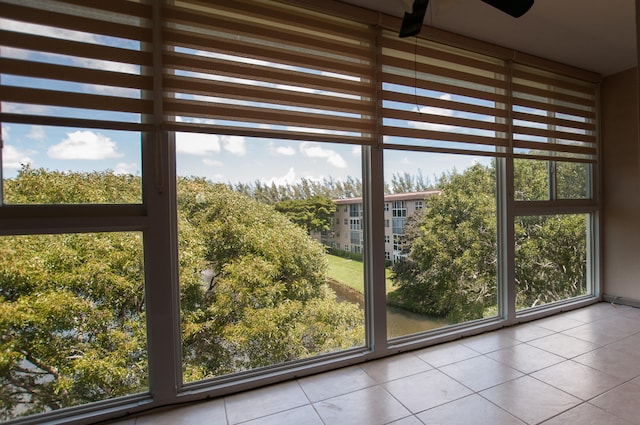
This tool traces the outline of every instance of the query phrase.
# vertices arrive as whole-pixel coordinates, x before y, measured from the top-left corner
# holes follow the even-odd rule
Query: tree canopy
[[[408,220],[405,229],[405,260],[394,264],[394,282],[397,289],[388,295],[389,303],[417,312],[445,318],[456,323],[494,315],[497,311],[497,233],[495,164],[487,166],[478,164],[460,172],[442,176],[439,182],[441,194],[430,199],[429,207]],[[527,308],[584,294],[586,290],[586,277],[587,223],[585,215],[550,215],[517,216],[514,223],[515,235],[517,308]],[[519,199],[549,199],[549,178],[547,162],[523,161],[516,164],[515,188],[521,191]],[[585,192],[585,178],[580,165],[570,164],[558,172],[558,183],[562,182],[567,197],[583,197]]]
[[[338,304],[326,283],[326,260],[322,246],[270,206],[201,179],[193,178],[178,180],[179,254],[184,378],[186,382],[317,355],[364,344],[363,313],[349,303]],[[97,233],[13,236],[0,238],[0,326],[3,330],[0,341],[0,416],[4,419],[141,392],[148,390],[143,247],[142,231]],[[5,184],[6,200],[15,203],[38,203],[133,202],[140,197],[140,178],[106,173],[62,173],[26,168]]]
[[[320,196],[314,196],[310,198],[299,200],[286,200],[278,202],[274,206],[277,211],[284,214],[294,223],[307,230],[308,233],[330,230],[332,222],[333,214],[336,210],[336,204],[332,199]]]

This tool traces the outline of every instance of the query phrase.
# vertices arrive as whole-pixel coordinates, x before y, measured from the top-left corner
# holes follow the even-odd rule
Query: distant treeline
[[[349,176],[344,180],[337,180],[331,177],[318,181],[306,178],[302,178],[299,182],[294,184],[278,185],[274,182],[270,184],[257,180],[252,183],[227,183],[228,187],[233,191],[242,193],[264,203],[271,204],[287,200],[302,200],[319,196],[333,199],[350,198],[362,196],[362,182],[360,178]],[[390,184],[385,184],[385,193],[403,193],[437,189],[437,185],[419,171],[416,175],[408,173],[397,173],[392,175]]]

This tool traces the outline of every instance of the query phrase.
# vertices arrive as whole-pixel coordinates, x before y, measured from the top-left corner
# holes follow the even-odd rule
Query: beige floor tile
[[[513,338],[505,334],[491,332],[484,334],[462,339],[461,343],[470,348],[480,353],[484,354],[504,348],[519,344],[520,342]]]
[[[544,425],[632,425],[629,422],[617,417],[612,414],[592,405],[587,403],[584,403],[560,415],[555,417],[544,423]]]
[[[440,368],[442,372],[475,391],[480,391],[519,377],[524,374],[510,367],[485,356],[475,358],[469,359]]]
[[[581,403],[579,399],[541,382],[528,376],[524,376],[517,379],[489,389],[479,394],[528,424],[536,424],[572,408]]]
[[[564,334],[558,333],[528,342],[528,344],[568,359],[575,357],[599,348],[599,346],[590,342]]]
[[[628,380],[640,376],[640,352],[632,355],[614,349],[609,346],[606,346],[574,358],[575,361],[599,370],[613,376]]]
[[[198,425],[196,424],[208,425],[227,424],[224,402],[221,398],[216,400],[206,401],[196,403],[185,406],[177,407],[170,410],[161,411],[140,417],[135,423],[135,425]]]
[[[593,305],[568,312],[562,314],[562,316],[568,318],[580,321],[586,323],[590,323],[611,317],[615,315],[621,314],[624,310],[606,303],[598,303]]]
[[[521,372],[528,374],[545,368],[558,363],[565,361],[565,358],[532,346],[527,344],[522,344],[503,349],[487,354],[487,356],[501,363],[509,366]]]
[[[308,405],[296,408],[246,422],[243,422],[242,425],[282,425],[286,424],[305,425],[323,425],[323,423],[316,411],[311,405]]]
[[[290,381],[283,383],[274,385],[250,391],[229,396],[225,398],[225,402],[227,414],[227,419],[230,425],[239,423],[309,404],[307,397],[296,381]]]
[[[564,334],[590,342],[600,346],[603,346],[617,341],[622,338],[629,336],[631,334],[621,334],[617,332],[608,332],[598,328],[593,324],[588,324],[562,332]]]
[[[609,390],[623,383],[623,379],[614,377],[603,372],[573,361],[568,360],[560,364],[555,365],[530,375],[533,377],[584,400],[588,400]]]
[[[605,345],[630,336],[640,332],[640,322],[621,316],[615,316],[615,317],[602,320],[565,331],[564,333],[576,337],[601,345]]]
[[[298,381],[301,387],[311,402],[314,402],[330,398],[375,385],[375,380],[357,365],[299,379]]]
[[[409,416],[407,417],[390,423],[387,425],[425,425],[421,421],[414,416]]]
[[[365,363],[361,367],[367,374],[377,382],[381,383],[433,369],[430,365],[412,353],[406,353],[393,356],[386,358]]]
[[[425,361],[434,367],[440,367],[463,360],[479,356],[480,353],[465,346],[458,341],[449,343],[432,347],[415,352],[416,356]]]
[[[371,425],[386,424],[411,415],[409,411],[386,391],[382,387],[376,386],[353,392],[326,400],[314,403],[315,408],[325,425],[360,425],[364,424]]]
[[[544,337],[555,333],[554,331],[534,325],[534,324],[526,323],[528,324],[524,324],[516,325],[497,331],[498,332],[506,335],[520,342],[526,342]]]
[[[537,320],[533,323],[538,326],[557,332],[561,332],[572,328],[580,326],[584,324],[584,322],[566,317],[563,314],[558,316],[554,316],[547,318]]]
[[[437,370],[431,370],[419,374],[385,383],[383,387],[412,412],[417,413],[471,394],[472,392],[461,384]]]
[[[626,383],[592,400],[590,403],[605,410],[634,424],[640,424],[640,386],[633,383]]]
[[[635,356],[640,350],[640,335],[632,335],[634,336],[627,337],[609,345],[608,347],[617,351],[620,351],[627,354],[631,356]]]
[[[524,423],[513,416],[480,396],[474,394],[470,396],[439,406],[421,413],[417,415],[424,425],[466,425],[475,424],[479,425],[483,424],[492,425],[521,425]]]

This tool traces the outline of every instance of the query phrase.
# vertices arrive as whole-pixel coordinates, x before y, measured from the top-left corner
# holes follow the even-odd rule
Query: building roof
[[[405,193],[385,194],[384,199],[385,202],[402,201],[419,200],[423,200],[428,197],[434,195],[438,195],[442,192],[439,190],[432,190],[428,191],[410,192]],[[345,205],[358,203],[362,203],[362,197],[355,197],[351,198],[334,199],[334,202],[339,205]]]

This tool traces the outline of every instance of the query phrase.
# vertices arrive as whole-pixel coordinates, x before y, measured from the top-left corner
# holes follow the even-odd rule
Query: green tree
[[[389,295],[389,302],[417,312],[446,318],[452,321],[459,321],[482,318],[486,308],[496,306],[496,222],[495,175],[493,167],[474,165],[462,174],[454,173],[442,176],[439,183],[441,194],[430,198],[429,207],[419,216],[408,221],[405,230],[407,237],[406,244],[407,258],[403,261],[395,263],[393,269],[393,280],[397,289]]]
[[[8,236],[0,238],[0,366],[0,417],[7,419],[19,414],[31,414],[147,390],[146,331],[144,301],[142,234],[134,232],[120,233]],[[116,176],[110,173],[63,173],[24,168],[15,179],[6,181],[5,196],[9,203],[34,203],[133,202],[140,199],[140,180],[131,176]]]
[[[195,237],[203,241],[195,257],[204,259],[200,266],[209,271],[210,282],[204,285],[193,269],[184,269],[181,275],[183,308],[190,317],[183,319],[183,345],[187,380],[191,380],[294,360],[364,344],[363,315],[355,305],[335,302],[335,295],[327,286],[327,265],[323,247],[308,237],[307,233],[269,206],[251,200],[220,185],[213,186],[203,180],[184,179],[179,181],[180,245]]]
[[[489,166],[476,165],[459,174],[455,173],[443,176],[439,183],[442,193],[430,199],[429,206],[423,213],[408,220],[405,229],[406,260],[394,265],[394,282],[397,288],[388,298],[389,303],[418,312],[446,318],[453,322],[477,319],[495,313],[497,302],[496,284],[497,266],[495,168],[493,164]],[[515,271],[518,308],[531,307],[584,294],[586,290],[586,278],[587,226],[586,215],[565,215],[552,214],[515,217]],[[517,198],[521,200],[548,200],[549,188],[548,162],[516,160],[514,180]],[[586,176],[583,165],[563,170],[563,183],[575,197],[586,189]]]
[[[325,197],[318,196],[314,196],[309,198],[298,200],[287,200],[278,202],[274,206],[277,211],[284,214],[294,223],[307,230],[308,233],[315,231],[319,232],[331,229],[332,220],[332,216],[336,209],[336,205],[333,200]]]
[[[326,283],[326,260],[322,246],[272,208],[223,187],[193,178],[178,181],[179,255],[184,372],[186,382],[316,355],[364,344],[363,314],[355,305],[337,303]],[[114,232],[110,233],[9,236],[0,238],[0,416],[4,419],[126,395],[148,390],[147,371],[143,249],[141,232]],[[140,196],[140,178],[102,173],[61,173],[25,168],[5,185],[7,199],[15,203],[127,202]]]

